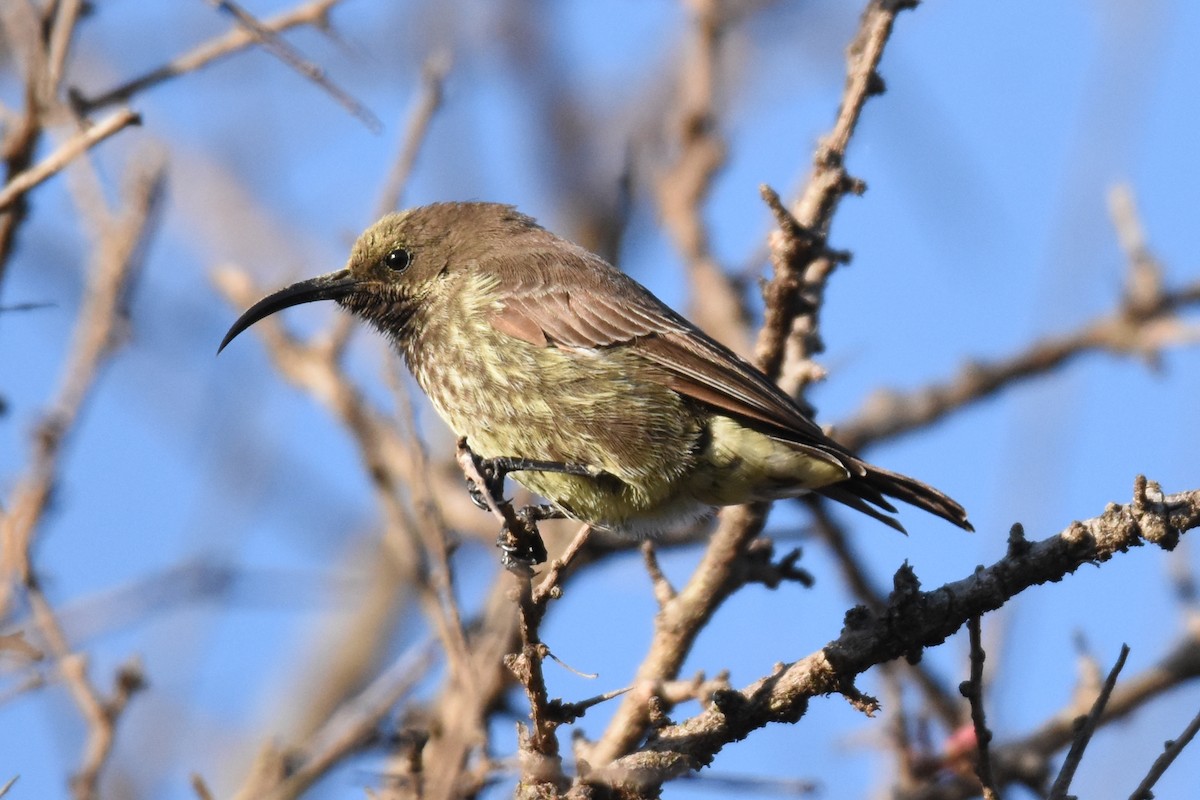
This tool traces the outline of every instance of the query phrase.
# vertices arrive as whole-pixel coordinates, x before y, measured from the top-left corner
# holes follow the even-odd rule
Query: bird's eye
[[[387,253],[382,262],[390,269],[399,272],[404,270],[411,264],[412,256],[410,252],[404,248],[396,248]]]

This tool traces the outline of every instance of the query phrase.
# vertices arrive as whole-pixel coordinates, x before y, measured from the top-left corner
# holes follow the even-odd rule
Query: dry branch
[[[771,722],[796,722],[805,712],[811,698],[832,693],[844,694],[854,705],[870,712],[876,706],[854,688],[854,679],[869,667],[903,657],[916,657],[922,649],[940,644],[974,616],[997,609],[1017,594],[1033,586],[1060,580],[1083,565],[1103,562],[1132,547],[1151,543],[1168,550],[1174,547],[1181,534],[1200,525],[1200,489],[1168,496],[1139,476],[1130,505],[1111,504],[1101,516],[1074,523],[1058,535],[1033,544],[1015,535],[1005,558],[963,579],[927,592],[920,591],[917,579],[906,566],[897,575],[897,588],[883,614],[860,608],[848,613],[844,633],[820,651],[786,666],[741,690],[718,696],[709,708],[687,721],[658,730],[645,747],[585,776],[584,781],[637,793],[653,793],[662,783],[706,765],[726,745]]]

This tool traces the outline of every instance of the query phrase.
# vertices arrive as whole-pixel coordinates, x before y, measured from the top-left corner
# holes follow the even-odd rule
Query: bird
[[[868,463],[825,433],[792,398],[759,370],[666,305],[641,284],[594,253],[552,233],[511,205],[481,202],[441,202],[386,215],[361,233],[344,268],[287,286],[252,305],[232,324],[217,353],[258,320],[298,304],[329,300],[375,327],[400,355],[439,416],[482,459],[504,460],[516,469],[510,475],[563,515],[624,536],[651,537],[708,516],[718,507],[820,494],[904,532],[889,497],[915,506],[966,530],[973,530],[963,507],[944,493],[916,479]]]

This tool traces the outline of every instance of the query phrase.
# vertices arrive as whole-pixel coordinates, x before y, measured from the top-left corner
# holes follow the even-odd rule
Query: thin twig
[[[675,107],[669,109],[673,116],[673,133],[678,139],[676,156],[655,179],[654,188],[663,226],[685,259],[690,296],[689,316],[701,328],[743,355],[748,349],[747,325],[748,315],[738,291],[712,254],[709,234],[702,212],[716,178],[726,161],[728,146],[719,128],[716,109],[720,66],[721,44],[729,24],[732,5],[714,0],[691,0],[685,4],[690,14],[688,35],[677,77],[678,93]]]
[[[410,693],[416,684],[425,677],[434,662],[433,649],[428,641],[409,648],[357,695],[347,700],[311,738],[310,742],[301,752],[293,751],[292,756],[300,758],[290,764],[291,770],[285,781],[262,796],[264,800],[281,800],[298,797],[345,758],[376,738],[380,726],[401,699]]]
[[[302,56],[297,50],[282,39],[277,32],[265,25],[238,4],[230,0],[206,0],[210,5],[233,16],[257,41],[267,51],[325,91],[340,105],[366,125],[371,132],[378,133],[383,129],[382,123],[372,111],[330,79],[323,68]]]
[[[835,125],[819,144],[805,189],[784,216],[775,194],[764,186],[764,196],[781,225],[770,237],[773,278],[763,292],[766,303],[764,323],[755,348],[756,359],[766,375],[777,376],[784,389],[795,395],[823,373],[806,362],[824,349],[819,330],[819,315],[826,283],[843,255],[830,252],[826,242],[834,215],[844,195],[862,193],[865,184],[849,175],[845,167],[846,154],[867,100],[884,89],[877,70],[898,14],[916,3],[872,0],[863,12],[857,33],[847,52],[847,79]]]
[[[60,87],[70,46],[83,5],[83,0],[59,0],[50,32],[47,53],[47,71],[43,97],[47,99],[55,97]]]
[[[976,772],[980,782],[984,800],[1000,800],[1000,795],[997,789],[992,771],[990,753],[991,731],[987,728],[983,695],[985,654],[981,640],[980,616],[973,616],[967,622],[970,646],[970,679],[960,687],[962,693],[969,701],[976,742]]]
[[[141,116],[129,109],[121,109],[95,124],[83,130],[66,141],[35,165],[12,177],[0,190],[0,212],[5,211],[26,193],[57,173],[89,149],[127,127],[140,124]]]
[[[197,71],[208,64],[236,53],[255,44],[258,40],[254,33],[239,25],[228,32],[196,47],[162,66],[91,98],[84,97],[77,92],[72,93],[73,104],[83,113],[88,113],[101,107],[125,101],[141,91],[173,78]],[[313,0],[261,22],[262,30],[277,33],[299,26],[311,25],[319,29],[327,28],[330,9],[344,0]]]
[[[93,389],[100,370],[121,342],[121,321],[126,312],[129,290],[139,272],[147,241],[155,230],[164,183],[163,165],[156,161],[137,178],[121,222],[103,232],[94,249],[94,262],[89,271],[89,284],[73,335],[72,347],[65,363],[56,397],[48,406],[34,439],[29,467],[11,495],[9,506],[0,517],[0,565],[8,578],[0,589],[0,618],[4,617],[16,585],[28,585],[32,578],[31,543],[46,506],[58,474],[63,446]]]
[[[1066,800],[1071,781],[1081,761],[1085,750],[1096,728],[1114,688],[1119,674],[1125,664],[1130,648],[1123,644],[1118,659],[1109,673],[1088,715],[1077,720],[1077,729],[1075,737],[1061,768],[1047,796],[1048,800]]]
[[[376,206],[375,216],[380,217],[398,208],[421,147],[426,140],[430,124],[443,103],[445,79],[453,62],[448,51],[437,51],[426,60],[422,70],[421,88],[407,117],[404,136],[397,156],[388,174]]]
[[[117,723],[131,696],[145,685],[141,670],[135,661],[120,668],[117,674],[115,691],[111,699],[105,699],[88,678],[88,661],[86,656],[72,651],[52,608],[39,587],[31,586],[26,589],[26,598],[39,629],[57,663],[59,672],[87,725],[88,733],[81,765],[71,781],[72,794],[78,800],[91,800],[98,796],[99,777],[111,754],[115,739]]]
[[[1146,776],[1132,794],[1130,800],[1152,800],[1153,796],[1152,791],[1153,786],[1200,730],[1200,712],[1192,719],[1179,737],[1166,743],[1163,753],[1155,760]]]

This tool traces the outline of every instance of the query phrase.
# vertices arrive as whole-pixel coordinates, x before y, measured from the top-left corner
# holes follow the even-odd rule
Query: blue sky
[[[113,186],[138,146],[159,147],[169,158],[169,201],[132,306],[132,338],[108,367],[73,439],[52,514],[41,528],[36,558],[52,601],[81,611],[71,631],[100,686],[130,654],[140,656],[152,685],[123,719],[109,786],[125,781],[149,797],[187,797],[191,770],[229,792],[300,680],[291,665],[312,655],[314,630],[349,619],[361,574],[352,557],[379,535],[378,514],[349,440],[313,401],[282,382],[253,334],[214,359],[215,345],[236,314],[211,287],[210,270],[234,262],[268,287],[339,267],[356,233],[370,222],[427,55],[443,47],[454,57],[445,98],[406,193],[405,205],[460,198],[512,202],[561,234],[575,236],[568,188],[592,169],[614,181],[630,139],[659,122],[686,27],[679,2],[544,3],[540,39],[555,73],[515,72],[500,29],[502,4],[349,1],[333,13],[338,42],[304,30],[288,38],[385,122],[376,135],[270,56],[251,51],[135,98],[145,124],[98,149],[95,163]],[[881,69],[889,91],[869,102],[847,164],[870,188],[840,208],[830,242],[855,257],[832,281],[823,318],[828,379],[810,395],[826,424],[849,418],[876,388],[912,389],[955,373],[968,359],[1002,358],[1036,338],[1069,331],[1116,306],[1126,267],[1105,208],[1114,182],[1132,186],[1151,245],[1173,286],[1197,279],[1200,109],[1193,79],[1200,7],[1190,2],[995,3],[931,1],[900,17]],[[863,518],[847,520],[880,585],[907,559],[928,587],[961,577],[1002,555],[1007,528],[1018,519],[1038,539],[1129,497],[1139,471],[1174,491],[1198,487],[1200,354],[1178,347],[1153,371],[1133,358],[1096,354],[869,452],[870,460],[934,483],[967,506],[978,532],[971,536],[907,509],[907,539]],[[704,209],[718,259],[731,270],[752,265],[771,223],[758,184],[794,193],[836,109],[859,4],[822,1],[773,8],[727,35],[718,113],[730,156]],[[1183,616],[1167,582],[1168,556],[1144,549],[1025,595],[986,622],[1008,638],[989,712],[999,740],[1028,731],[1067,701],[1076,681],[1075,636],[1082,636],[1106,669],[1123,641],[1133,648],[1126,675],[1149,667],[1181,633]],[[53,301],[51,310],[0,316],[0,389],[10,409],[0,421],[0,482],[6,495],[27,459],[29,433],[54,386],[80,295],[88,248],[61,177],[39,190],[0,302]],[[749,589],[731,599],[701,638],[683,673],[728,668],[739,686],[835,637],[851,601],[820,546],[801,541],[816,588]],[[570,588],[544,628],[544,638],[567,664],[602,677],[589,681],[549,666],[550,691],[575,700],[627,683],[649,639],[655,604],[641,560],[633,553],[613,559]],[[774,726],[721,753],[712,771],[819,780],[827,797],[863,796],[887,779],[880,724],[826,698],[798,726]],[[103,3],[81,28],[70,82],[94,92],[153,67],[230,25],[205,4]],[[57,796],[83,742],[75,711],[58,686],[0,704],[0,782],[19,772],[16,798]],[[1080,796],[1101,796],[1113,785],[1128,795],[1161,746],[1200,708],[1200,687],[1186,686],[1095,739],[1074,787]],[[680,257],[658,226],[644,175],[618,262],[679,309],[688,304]],[[176,579],[159,608],[121,610],[112,593],[195,560],[224,564],[238,576],[229,586],[187,592]],[[553,159],[543,86],[573,98],[586,120],[588,166]],[[382,762],[364,758],[319,785],[314,797],[359,796]],[[461,554],[463,606],[471,607],[490,578],[494,553],[469,547]],[[387,407],[377,341],[357,335],[351,369]],[[1200,776],[1200,751],[1191,750],[1165,778],[1159,796],[1183,796]],[[963,641],[953,640],[928,656],[950,685],[967,676]],[[286,313],[291,330],[317,331],[334,310],[312,307]],[[682,582],[701,554],[695,547],[663,554],[667,574]],[[176,764],[148,786],[137,762],[151,752]],[[669,786],[667,797],[709,797],[703,781]],[[804,518],[780,508],[771,531],[794,533]],[[450,438],[426,410],[429,446],[446,448]],[[12,106],[18,97],[11,71],[2,73],[0,99]],[[596,708],[579,725],[591,735],[602,729],[607,710]],[[264,17],[288,4],[246,3]],[[405,628],[389,646],[397,653],[413,635]],[[1197,566],[1193,547],[1174,556]]]

